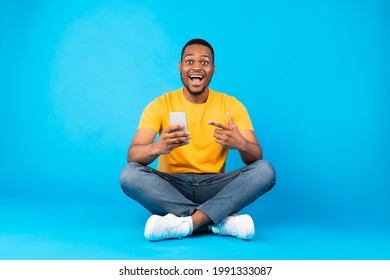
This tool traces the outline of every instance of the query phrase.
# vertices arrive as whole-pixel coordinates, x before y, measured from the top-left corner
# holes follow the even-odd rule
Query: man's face
[[[215,71],[213,60],[212,52],[208,47],[198,44],[194,44],[186,47],[183,53],[182,60],[179,65],[179,69],[184,86],[190,94],[199,95],[203,93],[208,90],[208,86],[211,81],[213,75]]]

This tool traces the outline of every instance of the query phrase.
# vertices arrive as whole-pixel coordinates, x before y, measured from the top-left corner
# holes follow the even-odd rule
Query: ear
[[[215,74],[216,70],[215,65],[213,67],[213,74]]]
[[[180,71],[181,73],[182,62],[180,62],[178,66],[179,73]]]

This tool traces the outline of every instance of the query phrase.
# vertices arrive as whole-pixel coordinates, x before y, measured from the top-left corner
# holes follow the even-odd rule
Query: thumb
[[[227,113],[228,123],[230,125],[235,125],[235,123],[231,116],[229,112]]]

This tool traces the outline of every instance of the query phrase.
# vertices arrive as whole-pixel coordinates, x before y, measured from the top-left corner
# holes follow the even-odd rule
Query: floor
[[[27,199],[0,199],[0,259],[27,260],[66,260],[70,259],[81,260],[87,259],[96,260],[126,259],[130,260],[175,259],[187,260],[238,259],[274,259],[390,259],[390,228],[387,223],[374,221],[370,224],[346,223],[341,220],[327,220],[320,218],[300,217],[296,214],[271,212],[272,206],[265,204],[262,212],[258,211],[258,205],[247,207],[246,212],[251,214],[256,224],[256,237],[250,241],[244,241],[229,237],[218,236],[211,233],[201,234],[177,240],[169,240],[158,242],[149,242],[143,238],[144,223],[150,214],[119,192],[110,197],[92,197],[87,204],[81,199],[72,199],[45,200],[38,197]]]

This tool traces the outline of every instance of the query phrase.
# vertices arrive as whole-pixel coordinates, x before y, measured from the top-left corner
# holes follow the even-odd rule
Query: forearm
[[[263,158],[262,148],[261,148],[259,144],[256,144],[246,140],[244,144],[238,150],[240,154],[240,156],[242,160],[245,164],[250,164],[254,162]]]
[[[137,162],[144,165],[147,165],[153,162],[160,154],[156,151],[155,147],[155,143],[150,143],[152,144],[141,144],[131,145],[128,151],[127,156],[127,161],[130,162]]]

